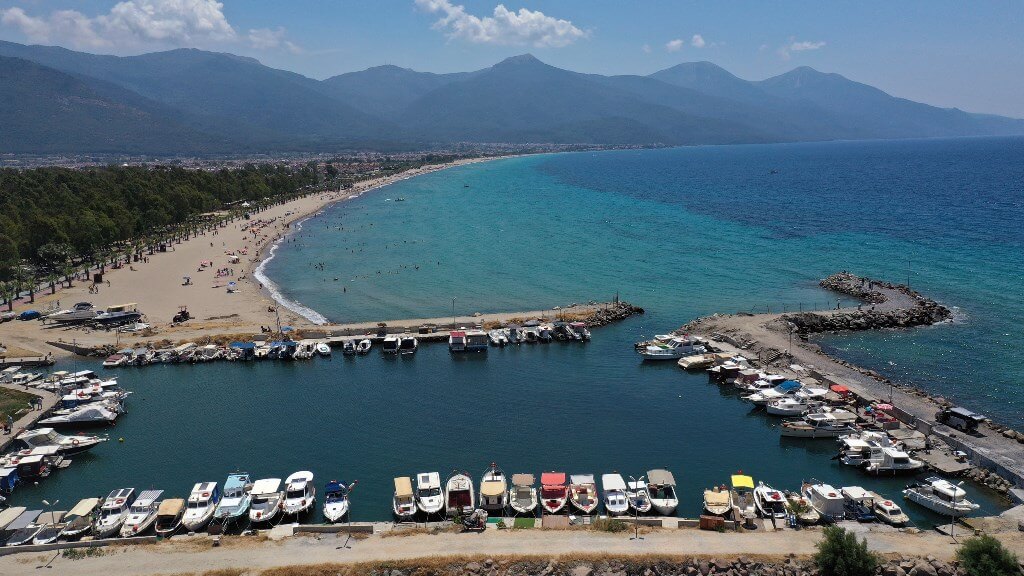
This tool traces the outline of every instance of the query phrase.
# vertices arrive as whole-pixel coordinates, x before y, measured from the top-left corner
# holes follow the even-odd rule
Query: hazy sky
[[[709,60],[748,80],[765,78],[804,64],[882,88],[895,95],[936,105],[1024,117],[1024,0],[958,1],[713,1],[507,0],[502,3],[489,0],[126,0],[120,2],[91,0],[0,0],[0,38],[11,41],[57,45],[83,51],[124,55],[187,46],[254,56],[268,65],[320,78],[386,63],[425,71],[444,72],[480,69],[511,55],[530,52],[549,64],[578,71],[607,74],[647,74],[683,61]]]

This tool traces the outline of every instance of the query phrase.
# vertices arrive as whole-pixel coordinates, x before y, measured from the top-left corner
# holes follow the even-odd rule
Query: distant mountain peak
[[[494,67],[515,66],[540,65],[546,65],[530,53],[526,53],[520,55],[509,57],[496,64]]]

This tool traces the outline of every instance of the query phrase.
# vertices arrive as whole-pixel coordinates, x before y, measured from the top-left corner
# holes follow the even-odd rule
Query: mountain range
[[[683,63],[647,76],[584,74],[556,68],[527,55],[512,57],[480,71],[436,75],[387,65],[319,80],[265,66],[255,59],[189,48],[125,57],[89,54],[55,47],[0,42],[0,153],[121,153],[184,154],[332,150],[343,148],[387,149],[438,146],[454,143],[533,143],[619,145],[683,145],[891,138],[982,136],[1024,134],[1024,120],[939,108],[903,99],[838,75],[804,67],[761,81],[746,81],[709,62]]]

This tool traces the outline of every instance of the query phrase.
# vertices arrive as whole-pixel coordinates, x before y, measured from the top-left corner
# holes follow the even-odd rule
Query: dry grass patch
[[[407,528],[398,528],[378,534],[381,538],[405,536],[428,535],[433,535],[447,533],[455,533],[459,532],[461,528],[454,524],[446,524],[444,525],[424,527],[419,526]]]

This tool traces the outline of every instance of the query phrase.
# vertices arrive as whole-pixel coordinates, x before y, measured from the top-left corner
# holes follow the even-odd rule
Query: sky
[[[505,58],[527,52],[552,65],[581,72],[605,74],[648,74],[684,61],[711,61],[748,80],[764,79],[804,65],[876,86],[894,95],[939,106],[1024,118],[1024,0],[797,1],[575,0],[267,0],[0,0],[0,40],[58,46],[94,53],[129,55],[181,47],[193,47],[256,57],[266,65],[320,78],[388,63],[421,71],[448,72],[482,69]]]

